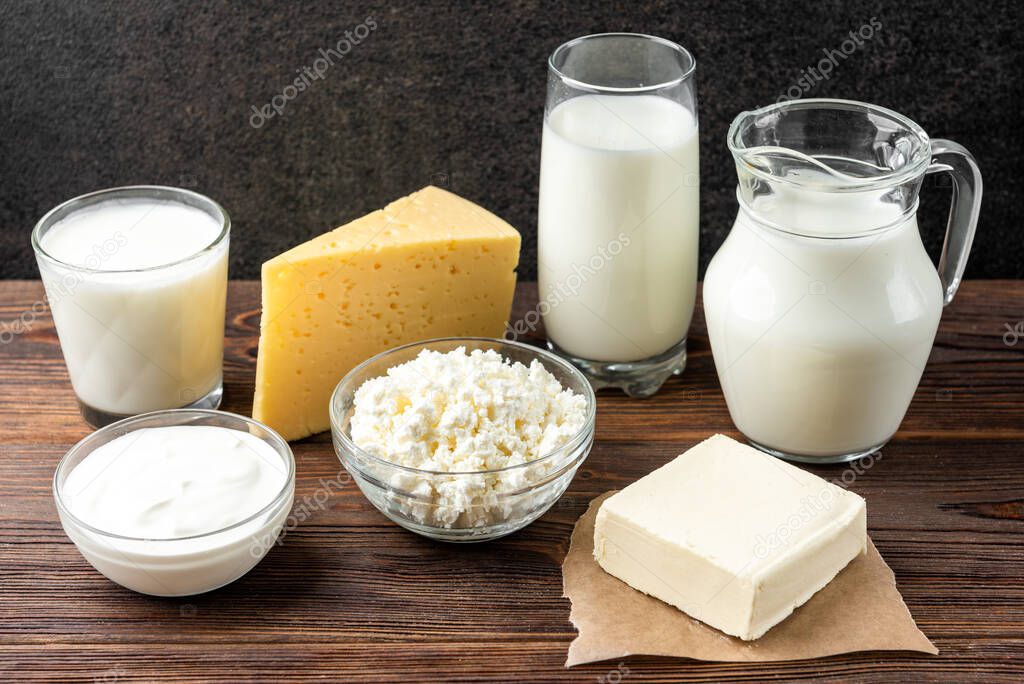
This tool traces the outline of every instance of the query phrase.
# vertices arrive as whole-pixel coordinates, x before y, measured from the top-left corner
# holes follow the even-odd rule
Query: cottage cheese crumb
[[[365,382],[355,394],[350,436],[357,446],[378,458],[412,468],[443,473],[481,473],[447,477],[405,473],[390,475],[391,485],[412,494],[418,503],[405,504],[419,521],[449,527],[488,525],[516,513],[513,506],[500,495],[528,487],[565,463],[561,458],[554,464],[549,459],[530,466],[497,473],[480,472],[528,464],[567,444],[585,425],[587,411],[586,398],[567,389],[535,359],[529,367],[505,359],[494,350],[467,350],[461,347],[447,353],[424,350],[413,360],[389,369],[386,375]]]

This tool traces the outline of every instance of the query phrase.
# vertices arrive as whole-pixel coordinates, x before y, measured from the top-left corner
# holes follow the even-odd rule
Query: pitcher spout
[[[728,146],[734,157],[742,183],[744,174],[754,175],[766,183],[780,182],[828,192],[861,191],[873,188],[893,187],[920,179],[928,168],[930,158],[929,139],[923,129],[911,120],[891,110],[860,102],[830,99],[810,99],[784,102],[742,113],[735,118],[728,133]]]

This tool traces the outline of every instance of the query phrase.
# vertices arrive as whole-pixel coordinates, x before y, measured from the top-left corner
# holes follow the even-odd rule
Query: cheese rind
[[[335,386],[348,371],[371,356],[398,345],[436,337],[461,336],[502,337],[511,310],[521,238],[518,232],[506,222],[471,202],[436,187],[428,187],[350,223],[300,245],[264,263],[262,270],[262,314],[253,415],[291,441],[329,428],[328,401]]]
[[[849,562],[867,548],[865,500],[814,475],[718,434],[602,502],[595,524],[594,556],[603,569],[636,589],[653,596],[726,633],[748,641],[760,637],[832,580]]]

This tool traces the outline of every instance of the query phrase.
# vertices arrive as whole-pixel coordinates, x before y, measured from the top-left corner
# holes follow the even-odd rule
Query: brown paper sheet
[[[615,492],[608,492],[596,498],[575,526],[569,551],[563,563],[563,593],[572,603],[570,619],[580,633],[569,648],[566,666],[638,655],[673,656],[709,661],[737,662],[801,660],[859,651],[902,650],[938,654],[938,650],[917,627],[895,584],[895,577],[870,540],[867,552],[851,562],[836,578],[790,616],[758,640],[747,642],[727,635],[692,618],[676,608],[644,594],[603,571],[593,557],[594,521],[601,502]]]

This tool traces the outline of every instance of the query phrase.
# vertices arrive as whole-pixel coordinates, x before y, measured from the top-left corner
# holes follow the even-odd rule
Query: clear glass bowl
[[[595,431],[596,399],[590,383],[575,367],[550,352],[520,343],[488,338],[447,338],[414,343],[396,348],[375,356],[352,370],[336,387],[330,403],[330,414],[334,447],[340,461],[372,504],[388,518],[407,529],[433,539],[452,542],[474,542],[491,540],[519,530],[543,514],[565,491],[579,467],[591,450]],[[440,472],[407,467],[381,459],[357,447],[351,439],[350,426],[356,391],[368,380],[385,375],[388,369],[411,360],[425,349],[445,353],[459,348],[495,350],[505,358],[529,366],[536,358],[566,388],[586,398],[587,413],[584,425],[565,445],[530,462],[497,470],[473,472]],[[494,485],[488,495],[457,503],[437,503],[439,492],[458,492],[476,488],[484,484]]]
[[[197,409],[176,409],[153,412],[119,421],[94,432],[73,446],[58,464],[53,481],[54,497],[62,526],[83,556],[95,569],[112,581],[140,593],[159,596],[184,596],[207,592],[233,582],[254,567],[274,544],[284,527],[292,506],[295,486],[295,463],[290,447],[277,433],[257,421],[227,412]],[[64,485],[73,469],[99,447],[119,437],[140,429],[182,425],[216,426],[249,433],[269,444],[280,457],[287,473],[285,484],[275,497],[253,515],[228,527],[210,532],[186,537],[149,539],[122,536],[93,527],[73,514],[65,504]]]

